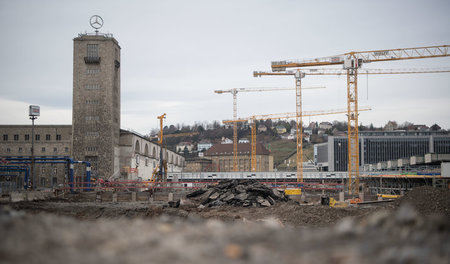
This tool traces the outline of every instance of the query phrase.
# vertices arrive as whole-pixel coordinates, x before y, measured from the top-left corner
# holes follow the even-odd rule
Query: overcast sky
[[[192,124],[196,122],[230,119],[232,115],[232,96],[228,94],[214,94],[214,90],[238,87],[295,87],[294,78],[277,76],[254,78],[251,73],[256,70],[270,71],[270,62],[276,60],[313,58],[341,54],[346,52],[450,44],[450,0],[366,1],[237,0],[217,1],[211,0],[119,1],[0,0],[0,32],[2,36],[0,52],[0,124],[29,124],[28,104],[41,105],[41,115],[35,124],[70,124],[72,102],[73,38],[83,32],[94,32],[89,23],[90,16],[97,14],[105,20],[101,32],[114,34],[121,47],[121,127],[146,134],[153,128],[158,128],[157,116],[167,112],[167,124]],[[406,121],[429,126],[436,123],[450,130],[450,73],[359,77],[359,98],[361,106],[371,106],[374,110],[360,113],[360,123],[381,126],[392,120],[402,123]],[[303,109],[307,111],[346,108],[346,77],[307,76],[303,81],[304,86],[325,85],[326,89],[303,91]],[[238,117],[246,117],[252,115],[295,111],[295,91],[244,93],[238,95]],[[397,68],[450,67],[450,57],[381,63],[362,66],[366,68]],[[304,119],[306,121],[347,120],[344,114]]]

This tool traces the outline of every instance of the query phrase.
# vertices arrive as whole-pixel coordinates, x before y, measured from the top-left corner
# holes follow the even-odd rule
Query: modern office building
[[[375,164],[379,162],[408,158],[412,156],[422,156],[428,153],[435,153],[439,154],[450,153],[450,136],[442,132],[430,131],[370,131],[366,132],[360,132],[359,142],[360,158],[360,166],[367,164]],[[315,163],[324,170],[333,171],[347,171],[348,154],[347,145],[347,137],[337,137],[329,136],[327,143],[318,144],[314,145]]]

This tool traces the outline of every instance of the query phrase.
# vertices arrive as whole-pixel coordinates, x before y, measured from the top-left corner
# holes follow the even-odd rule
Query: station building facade
[[[35,156],[46,157],[68,157],[78,161],[88,161],[92,164],[91,174],[93,178],[116,179],[149,179],[159,160],[160,146],[148,140],[138,133],[120,129],[120,100],[121,96],[120,79],[121,59],[119,42],[110,34],[97,33],[90,34],[79,34],[73,41],[73,90],[72,125],[35,125]],[[0,125],[0,157],[22,157],[31,156],[31,125]],[[35,165],[36,187],[53,187],[62,183],[67,182],[68,166],[64,164],[52,165]],[[183,157],[171,151],[165,150],[163,155],[168,165],[168,172],[181,172],[185,165]],[[81,166],[75,166],[75,175],[82,178],[86,169]]]

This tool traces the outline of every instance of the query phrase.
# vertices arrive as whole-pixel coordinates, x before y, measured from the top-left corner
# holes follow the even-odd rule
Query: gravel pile
[[[269,207],[278,202],[286,202],[288,199],[283,192],[268,187],[254,180],[222,180],[217,185],[213,185],[190,193],[185,197],[197,200],[201,203],[200,207],[210,207],[228,205],[247,207]]]
[[[406,204],[412,205],[420,214],[425,215],[436,214],[440,214],[450,218],[450,190],[444,189],[434,188],[430,186],[424,186],[422,187],[418,187],[408,192],[402,197],[396,200],[394,203],[395,206],[400,206]]]
[[[266,219],[254,223],[238,222],[225,222],[211,219],[207,221],[197,217],[189,217],[183,220],[167,216],[163,216],[151,219],[123,219],[88,221],[80,221],[73,218],[46,214],[31,215],[0,207],[0,233],[3,237],[0,241],[0,263],[62,263],[66,264],[79,263],[141,263],[145,262],[169,264],[244,263],[267,264],[271,263],[314,264],[328,263],[371,264],[397,263],[401,264],[432,263],[447,264],[450,258],[450,222],[441,217],[426,217],[419,214],[411,207],[402,207],[395,212],[381,211],[371,215],[359,221],[349,218],[342,219],[338,224],[320,228],[297,228],[282,227],[276,219]]]

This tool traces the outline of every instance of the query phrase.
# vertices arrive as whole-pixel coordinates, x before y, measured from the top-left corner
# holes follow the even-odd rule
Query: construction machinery
[[[165,135],[163,133],[163,120],[167,117],[166,112],[162,115],[157,117],[160,121],[160,133],[158,142],[160,146],[160,160],[159,165],[156,166],[153,171],[152,176],[150,180],[151,183],[154,183],[158,181],[166,181],[167,177],[167,162],[164,158],[163,151],[164,146],[163,145],[164,141],[163,140],[165,136],[165,138],[179,137],[196,135],[200,133],[196,132],[181,133]]]
[[[297,88],[287,87],[281,87],[277,88],[271,87],[253,87],[249,88],[234,88],[226,90],[215,90],[214,92],[218,94],[231,93],[233,96],[233,119],[237,119],[237,94],[241,92],[256,92],[279,91],[294,90]],[[233,170],[238,172],[237,161],[237,123],[233,123]],[[302,89],[317,89],[326,88],[323,86],[315,86],[311,87],[305,87]]]
[[[359,149],[358,126],[358,96],[357,81],[358,71],[363,63],[416,59],[430,58],[450,56],[449,51],[450,44],[449,45],[433,46],[409,48],[380,50],[356,52],[350,52],[339,55],[300,61],[276,61],[271,63],[272,71],[277,72],[284,71],[288,68],[299,68],[321,66],[342,65],[347,74],[347,92],[348,138],[348,167],[349,183],[348,192],[358,194],[359,192]],[[301,79],[304,74],[298,69],[296,73],[296,81],[300,85],[300,81],[297,80],[297,76]],[[297,105],[297,114],[301,119],[301,114],[298,110],[301,110],[301,106]],[[300,87],[297,87],[297,97],[301,97]]]
[[[285,119],[296,118],[297,114],[294,112],[289,112],[287,113],[272,114],[258,115],[254,115],[250,117],[245,118],[241,118],[233,120],[223,120],[222,123],[227,124],[231,123],[246,122],[251,122],[251,170],[256,172],[256,120],[263,120],[272,119],[270,120],[279,119]],[[335,109],[333,110],[306,111],[305,110],[303,116],[316,116],[325,115],[346,113],[346,109]],[[367,111],[372,109],[368,107],[364,107],[359,111]],[[303,179],[300,181],[297,176],[297,181],[300,182],[303,182]],[[301,149],[301,156],[303,152]],[[298,157],[298,151],[297,154]]]

